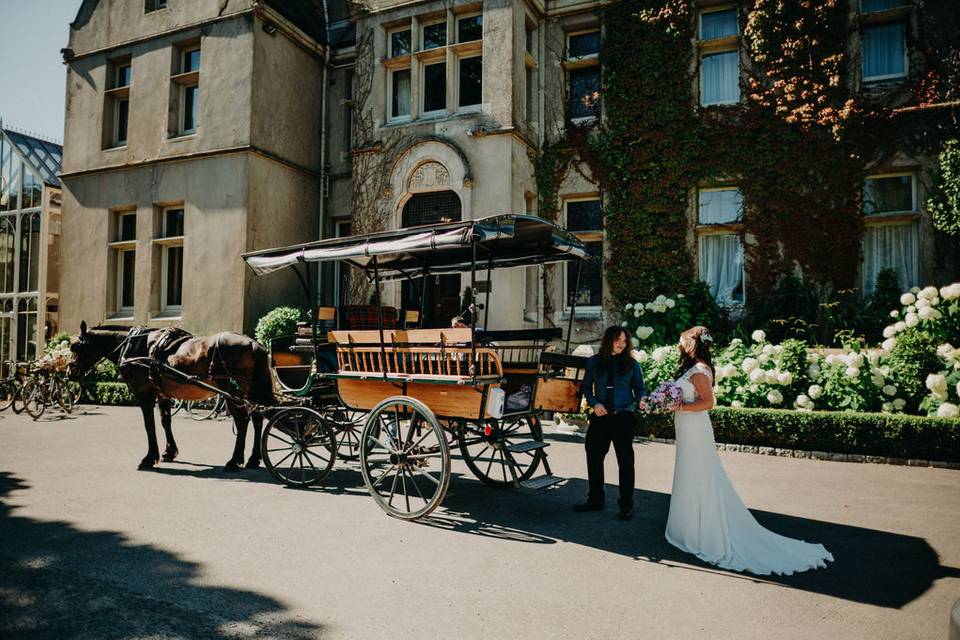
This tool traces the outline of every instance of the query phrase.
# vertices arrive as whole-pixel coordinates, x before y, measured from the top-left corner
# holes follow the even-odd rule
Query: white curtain
[[[727,10],[708,12],[701,13],[701,30],[700,39],[705,40],[721,38],[738,34],[737,17],[736,9]]]
[[[863,28],[862,37],[863,77],[867,79],[905,74],[904,33],[904,22],[876,25],[871,25]]]
[[[896,270],[902,291],[918,284],[918,240],[917,225],[913,223],[906,225],[867,226],[864,232],[863,271],[863,289],[866,296],[873,292],[878,274],[881,270],[891,268]]]
[[[722,53],[706,55],[702,57],[701,68],[701,104],[706,105],[735,103],[739,101],[739,51],[731,51]]]
[[[711,235],[701,236],[699,244],[699,267],[700,279],[707,283],[712,294],[719,304],[726,305],[737,302],[743,302],[743,251],[739,235],[727,234],[729,235]]]
[[[411,76],[409,70],[401,70],[393,73],[393,110],[392,117],[400,117],[410,115],[411,98]]]
[[[735,222],[740,218],[742,207],[742,195],[738,188],[716,190],[700,190],[699,195],[699,200],[698,204],[699,214],[698,220],[700,224],[713,224]]]

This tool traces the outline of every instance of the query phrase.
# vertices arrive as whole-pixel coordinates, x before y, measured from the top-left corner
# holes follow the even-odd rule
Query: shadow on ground
[[[82,531],[65,522],[40,521],[17,516],[4,498],[13,492],[30,489],[23,481],[8,473],[0,471],[0,637],[21,639],[70,638],[113,639],[137,637],[194,637],[201,638],[276,637],[298,640],[323,636],[322,627],[290,616],[281,602],[257,593],[224,587],[196,586],[202,567],[156,547],[131,543],[118,533],[107,531]]]

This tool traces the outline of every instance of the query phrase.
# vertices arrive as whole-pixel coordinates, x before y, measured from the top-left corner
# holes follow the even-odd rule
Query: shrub
[[[259,319],[255,329],[255,337],[262,345],[268,345],[271,339],[287,335],[295,334],[297,329],[297,323],[305,319],[303,311],[297,308],[284,306],[280,306],[272,310]]]
[[[88,380],[84,382],[83,389],[83,401],[93,404],[123,406],[135,405],[135,401],[126,384],[118,382],[92,382]]]
[[[908,409],[915,410],[919,405],[924,393],[924,382],[929,374],[937,372],[941,369],[941,363],[937,353],[937,343],[930,334],[922,331],[911,331],[905,333],[898,338],[890,356],[890,365],[893,379],[908,403]]]
[[[720,442],[772,447],[955,462],[960,462],[960,425],[957,420],[915,416],[845,412],[805,412],[771,409],[742,409],[716,408],[710,412],[716,440]],[[672,416],[648,416],[637,414],[637,431],[640,435],[674,439]]]

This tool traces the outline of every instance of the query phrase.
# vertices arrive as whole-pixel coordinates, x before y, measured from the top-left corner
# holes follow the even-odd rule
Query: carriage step
[[[538,449],[541,449],[549,446],[549,443],[533,440],[529,440],[520,443],[508,446],[506,449],[512,453],[522,453]]]
[[[525,489],[538,490],[557,484],[565,480],[564,478],[553,475],[545,475],[542,476],[519,482],[519,486]]]

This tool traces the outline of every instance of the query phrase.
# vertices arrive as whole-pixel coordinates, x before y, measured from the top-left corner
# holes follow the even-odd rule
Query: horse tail
[[[269,362],[269,352],[258,343],[254,342],[254,366],[251,381],[250,400],[258,404],[268,406],[276,406],[276,401],[274,393],[273,380]]]

